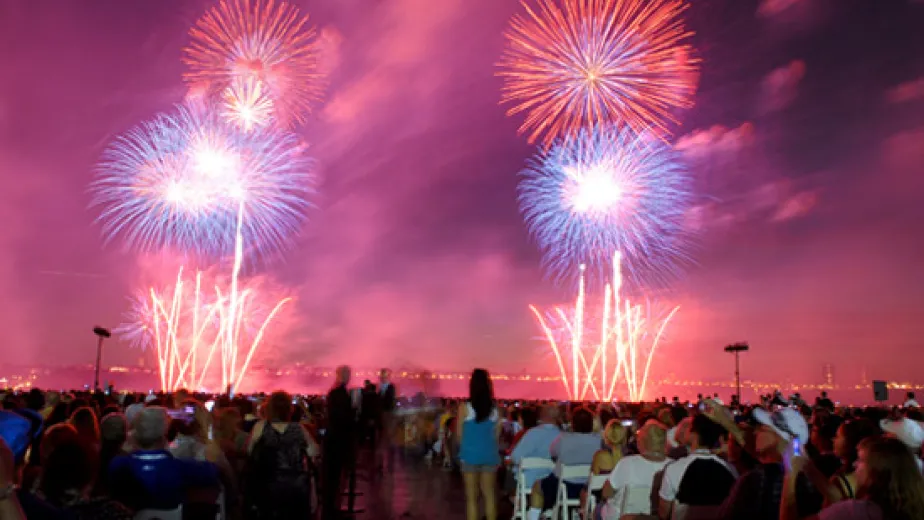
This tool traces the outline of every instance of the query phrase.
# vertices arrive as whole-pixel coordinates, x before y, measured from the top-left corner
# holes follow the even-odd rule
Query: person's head
[[[759,424],[756,434],[755,446],[758,456],[764,458],[778,458],[787,450],[789,445],[797,440],[804,445],[809,439],[809,430],[803,415],[791,408],[783,408],[772,413],[757,407],[753,412],[753,417]]]
[[[915,398],[915,393],[913,392],[908,392],[907,395],[907,399],[910,400],[914,400]]]
[[[637,433],[637,442],[640,453],[647,456],[663,456],[666,452],[666,436],[667,430],[662,424],[652,421],[648,421]]]
[[[553,404],[547,404],[542,407],[540,415],[540,422],[547,424],[557,424],[560,416],[559,413],[560,412],[559,407]]]
[[[718,447],[721,436],[724,434],[725,430],[706,416],[702,414],[696,414],[693,418],[690,430],[689,441],[690,446],[695,449],[712,449]]]
[[[78,433],[85,442],[94,444],[98,444],[100,440],[100,434],[96,415],[92,408],[85,406],[76,409],[72,414],[69,421],[76,429]]]
[[[382,368],[379,373],[379,378],[380,384],[384,385],[390,383],[391,375],[391,371],[386,368]]]
[[[166,409],[158,406],[150,406],[139,411],[132,422],[133,439],[138,448],[145,450],[150,450],[163,449],[167,443],[167,430],[170,422]]]
[[[237,434],[240,428],[242,417],[239,409],[235,407],[226,407],[219,410],[217,417],[217,432],[220,437],[228,439],[233,439]]]
[[[844,464],[843,468],[847,471],[853,471],[854,465],[858,458],[858,447],[861,441],[878,434],[878,429],[875,423],[867,419],[852,419],[844,422],[838,429],[834,441],[834,453],[842,460]]]
[[[40,456],[41,454],[40,464],[44,466],[44,462],[48,455],[59,445],[69,442],[76,442],[80,440],[79,434],[73,425],[66,423],[59,423],[47,429],[41,439],[39,446]]]
[[[621,448],[626,445],[627,437],[627,432],[626,427],[622,425],[618,419],[612,419],[606,423],[603,434],[603,439],[606,445],[611,448]]]
[[[102,445],[121,447],[125,443],[127,436],[127,421],[124,415],[120,413],[112,413],[103,417],[100,425],[101,441]]]
[[[813,418],[810,439],[812,444],[820,453],[828,453],[834,451],[834,440],[841,425],[844,421],[840,416],[828,414],[816,414],[814,420]]]
[[[669,408],[672,421],[673,425],[679,425],[683,420],[689,416],[689,413],[686,407],[678,405],[676,405]]]
[[[494,402],[493,385],[487,370],[476,368],[472,373],[469,386],[469,400],[475,412],[477,422],[481,422],[489,418],[494,407]]]
[[[45,396],[42,391],[36,388],[32,388],[26,396],[25,401],[26,408],[36,411],[42,410],[45,406]]]
[[[896,438],[883,436],[865,438],[858,447],[859,456],[856,469],[857,489],[857,497],[874,502],[883,510],[883,518],[907,520],[924,518],[924,480],[913,455],[901,441]]]
[[[657,420],[661,423],[668,427],[673,427],[675,424],[671,412],[670,408],[660,408],[657,412]]]
[[[53,505],[60,507],[72,504],[88,495],[95,481],[99,462],[97,455],[84,443],[73,439],[55,446],[47,456],[42,465],[42,477],[40,481],[40,488],[46,499]]]
[[[526,406],[521,409],[520,418],[520,423],[524,429],[524,430],[528,430],[536,426],[537,426],[539,418],[537,411],[534,407],[530,406]]]
[[[572,412],[571,428],[574,433],[588,434],[593,433],[594,425],[594,416],[592,412],[586,408],[581,407]]]
[[[351,375],[351,370],[349,366],[344,365],[338,367],[335,372],[335,384],[339,386],[342,385],[344,386],[349,384],[350,379]]]
[[[290,422],[293,410],[292,398],[290,394],[282,391],[277,391],[270,395],[266,408],[266,419],[270,422]]]

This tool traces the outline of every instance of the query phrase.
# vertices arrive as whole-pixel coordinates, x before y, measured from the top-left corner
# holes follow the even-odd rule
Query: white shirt
[[[912,407],[920,408],[920,406],[918,402],[914,399],[908,399],[903,405],[903,407],[907,408]]]
[[[608,478],[609,482],[616,494],[607,503],[604,518],[617,518],[627,514],[634,514],[649,515],[658,511],[651,511],[651,491],[657,474],[663,470],[671,461],[666,458],[662,461],[652,461],[640,455],[633,455],[622,458],[617,464]],[[647,490],[642,500],[636,502],[635,498],[638,493],[634,491],[628,495],[632,498],[627,500],[627,493],[634,488],[643,488]]]

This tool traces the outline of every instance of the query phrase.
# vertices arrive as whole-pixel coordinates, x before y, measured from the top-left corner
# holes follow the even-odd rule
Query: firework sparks
[[[645,135],[636,135],[629,129],[580,132],[570,138],[558,141],[552,149],[539,152],[522,172],[518,193],[520,208],[528,227],[543,253],[545,265],[553,278],[562,279],[572,274],[582,261],[593,274],[605,274],[609,269],[612,251],[619,249],[626,257],[632,282],[668,280],[681,260],[686,260],[684,219],[690,202],[688,177],[669,146],[662,141]]]
[[[227,94],[229,88],[234,89],[244,81],[258,86],[268,103],[259,105],[283,125],[304,123],[313,103],[320,99],[324,88],[323,74],[319,67],[318,34],[296,7],[287,3],[270,0],[224,0],[203,16],[190,31],[191,43],[184,50],[184,61],[189,69],[184,78],[193,87],[201,87],[215,95],[224,95],[228,114],[241,116],[240,125],[247,126],[248,113],[235,108],[242,91],[233,92],[229,101]]]
[[[228,255],[234,243],[240,209],[247,215],[241,232],[249,251],[265,257],[280,253],[289,238],[296,233],[308,207],[307,197],[312,191],[311,161],[303,153],[303,147],[294,134],[272,128],[254,128],[248,132],[239,132],[223,123],[217,114],[202,107],[179,106],[175,115],[160,115],[121,136],[105,150],[92,185],[93,205],[102,209],[98,218],[108,239],[123,235],[127,247],[144,251],[175,249],[205,257]]]
[[[269,125],[273,118],[273,103],[265,93],[265,89],[260,81],[252,79],[244,79],[236,81],[226,89],[223,95],[222,115],[228,123],[236,126],[245,132]]]
[[[137,295],[125,323],[116,329],[116,333],[139,347],[152,349],[157,359],[162,390],[171,391],[184,387],[198,389],[210,384],[221,384],[220,388],[239,388],[255,355],[264,343],[268,325],[278,320],[280,314],[292,299],[287,297],[273,301],[258,280],[249,280],[233,300],[223,289],[226,284],[218,280],[203,282],[204,273],[197,272],[194,279],[186,278],[181,268],[173,285],[162,289],[151,287]]]
[[[508,44],[499,63],[499,76],[503,78],[502,103],[512,105],[507,115],[524,112],[526,117],[520,128],[520,133],[528,133],[530,143],[540,139],[549,146],[554,139],[601,124],[629,125],[637,132],[653,130],[661,136],[669,133],[668,124],[676,122],[673,110],[691,107],[698,80],[698,60],[693,57],[693,48],[686,42],[692,34],[684,28],[682,15],[687,6],[682,0],[563,0],[560,8],[555,0],[538,0],[539,5],[536,9],[522,2],[526,15],[516,15],[505,34]]]
[[[662,340],[665,329],[680,307],[675,307],[660,318],[652,314],[648,307],[633,304],[622,295],[621,255],[617,253],[613,259],[613,278],[604,288],[602,306],[598,315],[588,314],[584,278],[582,274],[573,313],[560,307],[546,315],[534,306],[529,306],[540,326],[556,361],[568,397],[573,400],[583,400],[590,394],[596,400],[614,401],[622,381],[629,401],[641,401],[645,396],[652,360]],[[591,325],[591,319],[599,328],[599,334]]]

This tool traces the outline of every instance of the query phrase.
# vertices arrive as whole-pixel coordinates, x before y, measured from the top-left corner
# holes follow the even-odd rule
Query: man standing
[[[325,519],[339,518],[341,491],[344,476],[354,462],[355,414],[350,394],[347,388],[352,372],[347,365],[336,368],[336,377],[334,385],[327,396],[327,412],[328,422],[323,444],[323,457],[324,477],[322,514]]]
[[[394,414],[396,406],[396,388],[390,381],[391,371],[385,368],[381,370],[379,375],[380,383],[378,391],[379,423],[379,430],[380,448],[377,452],[377,467],[379,471],[384,471],[385,461],[378,458],[387,456],[387,462],[389,469],[393,471],[394,467],[394,453],[392,444],[394,436]]]

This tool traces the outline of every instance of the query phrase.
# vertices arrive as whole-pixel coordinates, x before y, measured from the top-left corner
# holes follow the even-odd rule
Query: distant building
[[[823,384],[828,387],[835,387],[834,369],[833,365],[829,363],[823,364]]]

